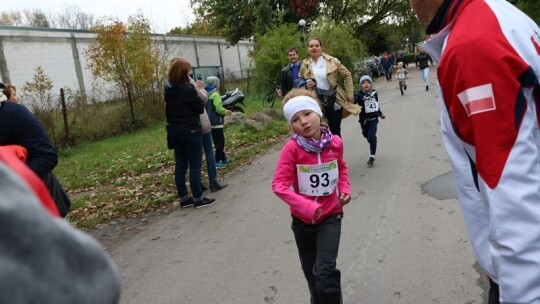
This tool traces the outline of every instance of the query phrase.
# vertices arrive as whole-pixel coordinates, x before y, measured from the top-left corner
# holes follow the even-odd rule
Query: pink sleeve
[[[339,193],[344,193],[350,195],[351,195],[350,182],[348,174],[348,168],[345,161],[343,157],[344,153],[343,141],[342,143],[341,139],[339,143],[340,149],[340,154],[338,159],[339,177],[338,185]]]
[[[321,205],[310,199],[298,193],[291,189],[295,179],[296,165],[295,147],[296,143],[289,141],[285,145],[282,151],[276,167],[272,183],[272,190],[277,196],[290,206],[292,212],[298,215],[305,220],[313,221],[316,211]]]

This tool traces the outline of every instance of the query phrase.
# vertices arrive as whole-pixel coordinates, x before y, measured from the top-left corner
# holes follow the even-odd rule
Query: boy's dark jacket
[[[179,146],[188,138],[195,135],[201,135],[202,131],[202,127],[200,121],[200,114],[204,113],[204,105],[202,101],[199,97],[195,88],[190,84],[167,84],[165,88],[166,117],[167,121],[167,141],[169,149],[173,149]]]
[[[383,114],[380,110],[380,104],[379,107],[379,111],[371,113],[366,113],[365,110],[365,100],[369,99],[370,98],[374,98],[378,103],[378,95],[376,90],[371,90],[367,91],[359,90],[354,96],[354,103],[359,105],[362,107],[362,111],[359,116],[359,121],[361,122],[367,119],[375,119],[379,117]]]

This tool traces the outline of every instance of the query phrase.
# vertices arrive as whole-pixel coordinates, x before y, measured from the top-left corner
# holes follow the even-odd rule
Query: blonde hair
[[[285,95],[282,101],[282,111],[284,106],[290,99],[291,99],[298,96],[307,96],[312,98],[316,100],[318,104],[322,111],[323,108],[319,99],[315,92],[313,90],[309,90],[304,88],[294,88]],[[321,126],[328,127],[328,125],[327,121],[325,117],[321,117]]]

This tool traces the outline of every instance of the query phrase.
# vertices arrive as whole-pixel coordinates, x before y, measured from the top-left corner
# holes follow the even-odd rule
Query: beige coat
[[[355,104],[347,102],[349,100],[353,101],[354,89],[352,76],[350,72],[338,59],[327,54],[323,53],[322,55],[327,61],[327,79],[332,87],[336,88],[336,95],[337,103],[346,111],[343,111],[343,117],[349,116],[350,114],[357,115],[361,112],[361,107]],[[310,58],[306,58],[303,62],[299,72],[299,77],[305,79],[316,79],[310,64]],[[337,84],[338,73],[342,75],[344,79],[345,90]]]

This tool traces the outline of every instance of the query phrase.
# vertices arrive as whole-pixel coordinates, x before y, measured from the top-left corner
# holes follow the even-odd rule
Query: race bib
[[[297,169],[299,188],[299,193],[312,196],[325,196],[333,193],[337,185],[339,174],[337,159],[328,163],[311,165],[297,165]]]
[[[406,74],[405,73],[401,73],[398,75],[398,79],[402,80],[406,78]]]
[[[371,113],[378,112],[379,110],[379,105],[377,101],[373,98],[370,98],[365,100],[365,113]]]

